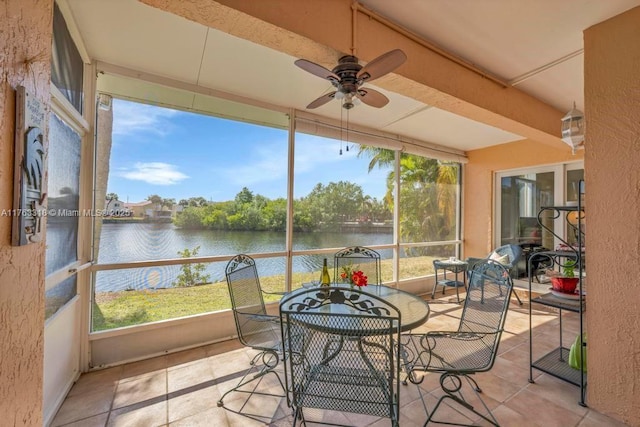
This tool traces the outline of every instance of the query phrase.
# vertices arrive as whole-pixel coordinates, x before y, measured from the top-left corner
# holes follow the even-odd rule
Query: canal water
[[[102,224],[98,256],[98,263],[102,264],[180,258],[179,252],[199,248],[198,256],[234,255],[240,253],[257,253],[285,251],[285,232],[256,232],[201,230],[185,230],[177,228],[172,224],[140,223],[124,223],[122,224]],[[172,287],[181,271],[179,266],[168,266],[106,271],[98,272],[96,278],[96,292],[117,291],[130,289],[161,288]],[[392,243],[392,233],[301,233],[294,233],[294,250],[301,250],[333,247],[337,248],[356,245],[367,246]],[[317,271],[321,268],[323,255],[293,257],[293,272],[306,272]],[[255,260],[261,276],[284,274],[285,257]],[[209,276],[209,282],[224,281],[224,269],[225,263],[208,263],[205,273]],[[391,250],[380,251],[383,259],[391,257]]]

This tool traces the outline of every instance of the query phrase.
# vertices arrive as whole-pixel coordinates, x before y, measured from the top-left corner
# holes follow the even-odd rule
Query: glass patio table
[[[396,307],[400,313],[400,328],[402,332],[411,330],[425,323],[429,317],[430,311],[428,303],[419,296],[394,288],[382,285],[370,285],[357,289],[362,292],[363,302],[367,295],[375,296]],[[347,334],[355,329],[359,330],[357,335],[376,335],[381,331],[363,331],[357,319],[358,314],[367,314],[348,305],[342,304],[326,304],[320,309],[328,313],[338,313],[353,316],[352,328],[346,325],[342,331],[331,331],[337,334]],[[309,301],[309,294],[302,291],[307,291],[307,285],[290,293],[287,298],[288,306],[305,305],[316,302]],[[347,298],[351,289],[347,284],[332,284],[330,289],[342,291]],[[321,286],[315,286],[317,290],[317,302],[326,299]]]

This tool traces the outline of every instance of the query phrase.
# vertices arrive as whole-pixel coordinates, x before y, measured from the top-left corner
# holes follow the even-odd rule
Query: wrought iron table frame
[[[432,291],[431,299],[434,299],[437,288],[439,285],[443,287],[443,296],[445,291],[445,287],[455,287],[456,290],[457,302],[460,303],[459,288],[461,287],[467,290],[466,278],[466,274],[468,267],[468,262],[455,259],[457,260],[434,260],[433,262],[435,278],[435,282]],[[451,272],[455,275],[455,279],[453,280],[447,278],[447,272]],[[443,276],[442,280],[438,280],[438,270],[443,270]],[[462,281],[458,280],[458,276],[462,273]]]

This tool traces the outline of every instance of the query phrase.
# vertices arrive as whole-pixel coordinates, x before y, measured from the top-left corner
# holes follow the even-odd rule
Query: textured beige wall
[[[44,314],[44,243],[32,244],[22,247],[10,246],[11,218],[2,215],[0,224],[0,424],[10,426],[42,426],[43,346]],[[14,126],[15,120],[15,87],[22,84],[33,95],[48,105],[49,97],[52,8],[53,0],[3,0],[0,10],[0,209],[10,209],[12,205]]]
[[[492,250],[493,234],[493,194],[494,190],[493,177],[495,172],[505,170],[548,164],[572,162],[582,160],[584,156],[584,150],[578,150],[575,155],[571,155],[571,148],[565,144],[559,144],[553,148],[535,141],[525,140],[468,152],[469,163],[465,166],[463,179],[464,221],[465,233],[464,256],[484,256]],[[560,119],[557,125],[560,130]]]
[[[587,403],[596,410],[613,416],[631,425],[640,426],[640,287],[638,283],[638,261],[640,257],[640,149],[640,7],[585,30],[585,104],[586,134],[585,175],[588,261],[587,265],[588,281],[587,285],[588,373]]]

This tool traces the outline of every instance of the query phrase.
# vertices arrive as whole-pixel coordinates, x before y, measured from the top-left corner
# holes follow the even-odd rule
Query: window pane
[[[191,259],[203,256],[229,256],[237,254],[284,253],[287,211],[286,197],[287,179],[288,131],[279,127],[266,126],[146,105],[115,99],[110,110],[99,110],[96,191],[97,195],[96,210],[104,214],[96,220],[97,254],[98,265],[179,258]],[[99,271],[94,277],[95,297],[93,331],[151,322],[230,308],[224,271],[227,262],[196,263],[177,265]],[[255,259],[263,288],[280,292],[285,290],[284,274],[285,262],[281,256]]]
[[[553,236],[539,226],[537,219],[537,215],[541,206],[552,206],[554,199],[554,172],[545,172],[543,173],[534,173],[523,175],[504,177],[501,181],[502,194],[501,213],[501,244],[509,244],[513,243],[534,246],[542,246],[548,248],[553,248]],[[553,218],[546,218],[547,225],[553,229]]]
[[[59,9],[58,5],[54,3],[53,32],[52,61],[51,59],[51,81],[62,93],[69,102],[81,113],[83,112],[83,62],[76,46],[72,39],[62,14]]]
[[[231,308],[225,274],[227,262],[197,263],[125,269],[98,271],[95,275],[96,288],[92,314],[92,330],[97,331],[135,325],[222,310],[226,310]],[[284,292],[284,257],[255,259],[261,286],[267,292]],[[281,297],[277,295],[265,295],[265,303],[275,302]]]
[[[294,189],[294,230],[293,243],[294,249],[338,248],[357,245],[370,246],[393,243],[393,209],[392,188],[388,184],[393,168],[394,152],[353,143],[345,143],[334,139],[296,133]]]
[[[579,181],[584,179],[584,169],[578,169],[576,170],[571,170],[567,171],[566,176],[566,202],[572,202],[577,203],[578,199],[579,190]]]
[[[66,124],[57,116],[52,113],[50,117],[49,145],[48,156],[48,210],[46,236],[45,274],[47,275],[77,261],[77,246],[79,195],[80,156],[81,144],[81,138],[79,134]]]
[[[49,318],[54,314],[68,302],[77,295],[77,275],[74,274],[46,291],[45,294],[45,320]]]
[[[99,111],[98,194],[105,194],[104,200],[98,200],[96,208],[104,210],[105,216],[98,224],[97,234],[100,238],[97,257],[99,264],[177,258],[181,251],[197,249],[197,256],[228,255],[239,253],[255,253],[285,251],[287,149],[288,135],[286,130],[140,104],[116,99],[112,102],[113,112]]]
[[[403,153],[401,157],[400,174],[400,203],[399,234],[401,243],[412,243],[417,244],[402,248],[399,279],[408,279],[433,273],[432,262],[434,258],[446,258],[457,255],[457,244],[443,245],[421,245],[417,243],[440,242],[457,239],[458,233],[457,227],[459,191],[459,164],[443,164],[436,160],[416,155]]]

